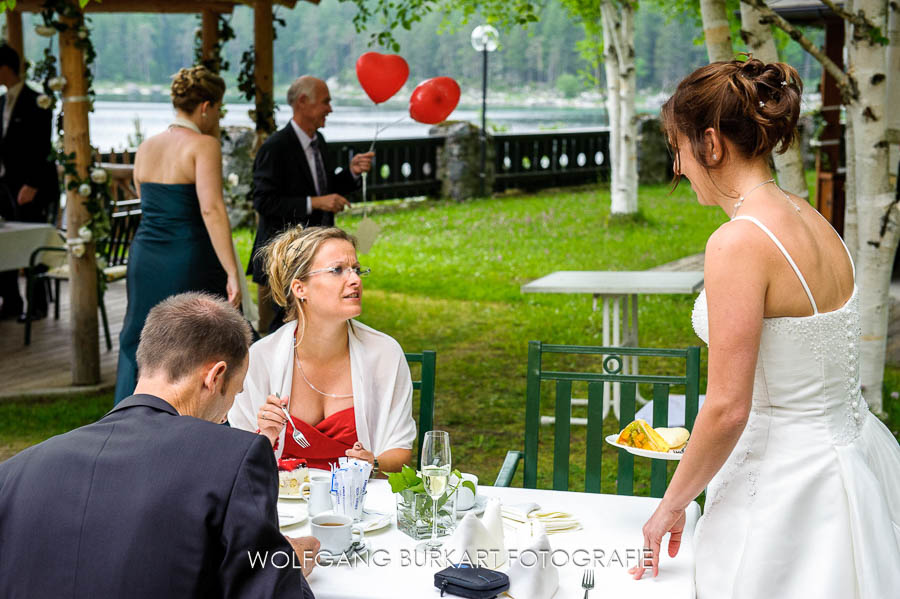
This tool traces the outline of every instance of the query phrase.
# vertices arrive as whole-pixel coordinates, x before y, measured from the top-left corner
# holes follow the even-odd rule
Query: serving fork
[[[593,570],[585,569],[582,581],[582,586],[585,590],[584,599],[588,599],[588,595],[590,590],[594,589],[594,575]]]
[[[302,432],[295,427],[293,427],[292,437],[297,444],[302,448],[308,448],[310,445],[310,443]],[[288,422],[292,422],[291,417],[289,413],[284,406],[279,405],[286,418]],[[276,393],[276,397],[280,399],[280,396]]]

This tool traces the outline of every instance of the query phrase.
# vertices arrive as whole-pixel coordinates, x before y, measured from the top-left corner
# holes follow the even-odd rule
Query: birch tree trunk
[[[616,2],[605,0],[601,7],[608,82],[611,76],[617,83],[609,84],[609,97],[617,96],[616,106],[610,108],[610,145],[612,157],[611,214],[633,214],[637,212],[637,189],[638,185],[637,168],[637,125],[635,105],[636,81],[634,42],[634,5],[629,1]]]
[[[845,146],[845,170],[844,193],[845,198],[844,239],[855,264],[858,258],[860,244],[859,239],[859,223],[856,199],[856,158],[852,119],[847,118],[845,122],[844,136]],[[852,35],[852,25],[845,21],[845,29],[844,40],[850,40]],[[854,12],[854,0],[848,0],[844,8],[849,12]]]
[[[848,120],[852,122],[852,130],[855,159],[855,185],[859,235],[857,251],[857,266],[862,336],[860,340],[860,379],[864,389],[864,395],[871,409],[877,413],[883,413],[882,391],[888,322],[890,277],[900,232],[900,216],[889,181],[886,102],[887,98],[886,47],[871,41],[870,36],[858,26],[854,26],[849,41],[848,61],[857,81],[859,92],[858,98],[847,106]],[[883,0],[855,0],[855,14],[862,14],[872,23],[886,30],[887,2]]]
[[[607,88],[607,106],[609,125],[609,145],[608,156],[610,167],[610,185],[612,200],[615,204],[615,190],[620,188],[619,180],[620,174],[620,137],[619,133],[620,121],[620,101],[618,69],[618,57],[612,33],[615,27],[611,19],[613,10],[607,1],[601,5],[601,16],[603,33],[604,53],[604,64]]]
[[[741,2],[740,7],[742,27],[741,35],[753,56],[766,63],[777,62],[779,59],[770,24],[763,22],[761,13],[746,2]],[[809,193],[804,173],[800,140],[798,136],[784,154],[773,153],[779,187],[808,201]]]
[[[887,80],[888,93],[887,106],[896,108],[900,102],[900,2],[895,2],[888,3],[888,34],[889,44],[887,50]],[[900,145],[900,110],[896,109],[890,110],[888,126],[891,136],[891,143]]]
[[[725,0],[700,0],[700,7],[706,46],[710,62],[729,61],[734,59],[731,35],[728,19]]]

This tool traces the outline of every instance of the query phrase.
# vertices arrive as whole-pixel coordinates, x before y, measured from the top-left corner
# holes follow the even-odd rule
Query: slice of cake
[[[294,459],[278,459],[279,477],[279,495],[289,495],[300,496],[303,483],[308,481],[309,475],[308,465],[305,459],[298,458]]]

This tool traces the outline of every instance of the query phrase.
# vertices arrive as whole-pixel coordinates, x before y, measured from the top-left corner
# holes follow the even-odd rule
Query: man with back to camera
[[[258,301],[260,316],[259,327],[261,335],[282,325],[283,312],[275,306],[269,294],[264,267],[256,252],[277,234],[291,226],[334,226],[334,213],[342,211],[350,202],[341,194],[348,194],[357,189],[359,175],[370,170],[374,153],[370,152],[353,155],[348,169],[336,175],[325,150],[325,140],[318,130],[324,127],[326,118],[332,111],[330,94],[327,84],[320,79],[305,74],[294,81],[287,92],[287,102],[293,112],[292,120],[285,127],[271,135],[260,147],[254,162],[254,207],[259,216],[258,227],[247,272],[259,286]]]
[[[0,465],[0,597],[154,598],[223,597],[314,597],[304,577],[311,570],[318,543],[313,537],[287,539],[279,531],[276,511],[278,474],[271,446],[265,437],[220,425],[242,387],[248,364],[249,325],[232,306],[205,293],[187,293],[167,298],[149,312],[136,355],[140,374],[135,392],[98,421],[29,448]],[[250,554],[283,552],[292,557],[292,550],[304,559],[291,558],[298,567],[251,566]]]
[[[20,57],[13,47],[0,43],[0,83],[8,89],[0,99],[0,112],[2,119],[0,126],[0,216],[7,220],[47,223],[53,208],[58,207],[60,192],[56,165],[51,156],[52,111],[37,105],[38,93],[31,89],[20,76]],[[0,319],[17,318],[24,323],[24,303],[18,287],[18,270],[0,272],[0,296],[4,300],[0,309]],[[33,294],[30,308],[33,320],[45,317],[47,312],[47,300],[44,285],[36,285]]]

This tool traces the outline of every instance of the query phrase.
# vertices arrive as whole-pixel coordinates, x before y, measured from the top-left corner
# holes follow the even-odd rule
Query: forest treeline
[[[92,14],[92,38],[98,54],[94,69],[97,82],[156,84],[167,84],[172,73],[193,61],[196,30],[200,27],[199,16],[174,14],[112,14]],[[591,75],[602,82],[603,72],[589,73],[590,63],[579,53],[579,42],[585,38],[583,29],[556,0],[549,0],[540,14],[540,20],[528,28],[501,32],[502,48],[490,57],[491,89],[525,92],[536,89],[558,89],[569,96],[594,86]],[[297,75],[308,73],[350,84],[355,81],[354,66],[357,56],[371,49],[367,44],[369,36],[355,32],[352,22],[355,5],[327,0],[318,5],[299,1],[294,9],[276,8],[276,18],[284,20],[284,26],[276,25],[274,73],[276,87],[286,85]],[[636,21],[636,47],[639,91],[650,93],[668,90],[687,73],[707,60],[699,25],[693,15],[665,16],[649,2],[638,10]],[[409,63],[413,82],[440,75],[452,76],[465,86],[481,88],[481,60],[470,44],[469,35],[476,23],[460,24],[461,16],[447,26],[440,15],[430,14],[410,30],[396,34],[403,55]],[[236,37],[225,45],[224,56],[231,65],[225,76],[232,89],[240,68],[240,57],[252,44],[252,10],[246,7],[237,7],[229,18]],[[821,68],[792,42],[785,47],[784,58],[798,68],[805,80],[816,83]],[[26,53],[32,60],[42,54],[46,39],[26,33]],[[37,16],[26,15],[26,22],[39,20]]]

